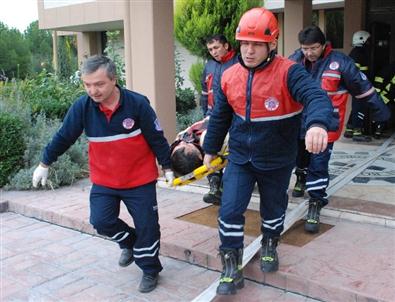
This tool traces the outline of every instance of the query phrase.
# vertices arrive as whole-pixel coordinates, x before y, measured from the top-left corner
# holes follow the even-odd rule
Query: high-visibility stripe
[[[330,77],[337,78],[341,78],[341,75],[340,74],[325,72],[322,74],[322,77]]]
[[[374,87],[370,87],[372,88],[370,89],[366,92],[360,95],[356,96],[355,97],[359,99],[359,98],[363,98],[371,94],[375,91],[375,88]]]
[[[321,178],[323,179],[319,179],[314,181],[306,182],[306,185],[311,185],[322,182],[327,182],[328,180],[328,178]]]
[[[220,219],[217,220],[219,221],[221,225],[225,226],[227,228],[242,229],[243,227],[243,225],[241,224],[228,224],[223,221]]]
[[[155,256],[159,249],[159,246],[158,249],[157,247],[153,253],[140,254],[140,255],[133,254],[134,258],[140,258],[147,257],[151,257]]]
[[[333,92],[329,92],[327,91],[328,96],[329,95],[337,95],[346,94],[349,92],[346,90],[341,90]]]
[[[367,71],[369,68],[366,66],[361,66],[358,68],[362,71]]]
[[[226,237],[240,237],[244,236],[244,233],[242,232],[226,232],[221,229],[219,230],[222,235]]]
[[[121,231],[123,232],[120,232],[116,234],[112,237],[111,238],[113,241],[120,242],[124,240],[129,234],[129,232]],[[125,234],[119,239],[115,239],[120,235],[122,235],[120,234]]]
[[[293,116],[295,116],[301,113],[303,109],[288,114],[277,116],[264,117],[256,118],[251,118],[250,120],[254,122],[271,121],[277,120],[281,120],[289,118]],[[245,120],[245,117],[241,115],[236,113],[241,119]]]
[[[157,241],[153,243],[150,247],[138,248],[134,248],[132,249],[136,252],[145,251],[152,250],[159,242],[159,240],[157,240]]]
[[[284,220],[283,219],[285,215],[284,213],[281,217],[274,219],[270,220],[266,220],[263,222],[271,224],[280,220]]]
[[[141,134],[141,129],[138,129],[130,133],[124,134],[120,134],[111,136],[97,137],[87,137],[88,141],[93,142],[108,142],[120,140],[129,138],[137,136]]]
[[[274,230],[276,229],[283,224],[283,221],[273,226],[271,226],[265,223],[262,224],[264,228],[268,228]]]
[[[308,188],[310,187],[307,187],[306,191],[311,191],[316,190],[323,189],[327,187],[327,185],[321,185],[323,186],[318,186],[312,187]]]
[[[380,77],[381,76],[376,76],[374,80],[375,82],[382,83],[384,82],[384,78]]]

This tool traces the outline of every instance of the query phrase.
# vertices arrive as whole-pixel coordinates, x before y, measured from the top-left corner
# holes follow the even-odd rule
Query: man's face
[[[105,104],[109,102],[115,93],[116,79],[110,79],[107,74],[106,69],[100,68],[94,72],[90,74],[86,74],[82,75],[82,79],[84,87],[88,95],[96,102]]]
[[[240,52],[244,63],[247,67],[252,68],[256,67],[268,58],[270,51],[276,49],[276,42],[272,42],[268,43],[266,42],[244,41],[240,41]]]
[[[215,40],[211,43],[207,43],[207,48],[210,54],[215,60],[220,62],[222,58],[223,57],[228,53],[228,49],[229,47],[228,43],[223,44],[216,40]]]
[[[306,44],[301,44],[301,49],[303,53],[307,60],[311,61],[309,62],[314,62],[318,60],[321,56],[325,48],[323,47],[325,46],[319,43],[313,43],[315,44],[311,44],[305,45]]]

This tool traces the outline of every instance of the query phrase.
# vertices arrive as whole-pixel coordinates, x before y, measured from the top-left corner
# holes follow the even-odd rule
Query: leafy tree
[[[31,59],[32,68],[33,72],[37,73],[41,72],[44,67],[50,72],[52,68],[52,39],[51,32],[47,30],[43,30],[39,29],[38,25],[38,21],[33,21],[24,32],[25,39],[29,47],[31,54],[32,54]]]
[[[235,45],[234,35],[240,18],[244,12],[253,7],[262,6],[263,0],[180,0],[176,2],[175,15],[175,36],[180,43],[193,54],[203,58],[207,56],[205,39],[214,34],[224,34],[232,45]]]
[[[121,32],[118,30],[114,31],[107,31],[106,34],[107,40],[106,47],[103,52],[114,62],[116,66],[117,78],[117,83],[121,86],[125,86],[126,81],[125,68],[124,56],[123,47],[121,39]]]
[[[10,29],[4,24],[0,22],[0,71],[4,71],[5,75],[9,78],[22,78],[26,77],[31,70],[30,59],[31,54],[28,46],[24,39],[23,35],[18,30],[14,28]]]
[[[68,78],[75,73],[76,70],[78,70],[77,46],[77,40],[75,35],[71,35],[69,36],[60,36],[58,42],[58,48],[57,50],[59,66],[59,76],[62,78]]]

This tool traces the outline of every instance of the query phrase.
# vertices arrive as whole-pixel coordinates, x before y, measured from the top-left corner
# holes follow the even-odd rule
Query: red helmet
[[[236,32],[236,40],[252,41],[261,42],[271,42],[277,39],[279,32],[277,20],[272,12],[261,7],[259,8],[254,8],[244,13],[239,22]]]

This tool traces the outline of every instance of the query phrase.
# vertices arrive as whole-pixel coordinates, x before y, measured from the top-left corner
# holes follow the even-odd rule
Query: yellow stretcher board
[[[220,170],[224,167],[226,166],[227,162],[226,156],[227,154],[222,155],[224,156],[219,156],[211,162],[211,166],[214,168],[210,170],[204,165],[200,166],[190,173],[174,179],[173,184],[173,186],[176,186],[185,185],[200,179],[215,172],[216,171]]]

